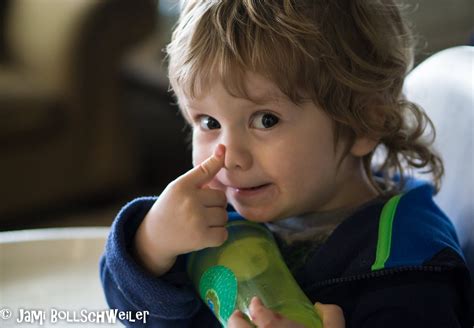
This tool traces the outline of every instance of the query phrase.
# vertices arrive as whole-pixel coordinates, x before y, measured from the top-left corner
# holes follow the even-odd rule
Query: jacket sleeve
[[[131,252],[131,247],[134,237],[139,225],[155,201],[156,197],[143,197],[129,203],[120,211],[111,227],[111,231],[107,240],[104,253],[100,260],[100,277],[108,305],[112,308],[122,311],[149,311],[147,318],[146,326],[153,327],[218,327],[217,321],[212,314],[201,301],[195,292],[185,270],[185,261],[184,256],[179,257],[170,271],[164,275],[158,278],[140,266],[134,259]],[[128,327],[143,326],[143,321],[132,322],[122,321]]]

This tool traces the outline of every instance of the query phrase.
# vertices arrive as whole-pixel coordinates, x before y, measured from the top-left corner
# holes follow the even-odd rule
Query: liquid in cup
[[[229,236],[226,242],[219,247],[204,249],[190,254],[188,260],[188,273],[202,299],[213,312],[222,325],[226,327],[230,316],[237,309],[249,315],[249,305],[252,298],[257,295],[265,306],[289,319],[302,324],[307,327],[322,328],[322,322],[315,311],[311,302],[299,287],[282,258],[272,234],[262,225],[241,219],[228,222],[227,227]]]

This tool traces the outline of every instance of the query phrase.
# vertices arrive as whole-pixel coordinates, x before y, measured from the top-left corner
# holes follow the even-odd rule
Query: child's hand
[[[345,322],[344,315],[342,309],[338,306],[334,304],[329,304],[315,303],[314,307],[323,322],[323,328],[345,328]]]
[[[278,327],[281,328],[306,328],[302,325],[294,322],[281,316],[281,315],[266,308],[257,297],[254,297],[251,302],[249,308],[253,324],[260,328]],[[316,303],[315,306],[316,310],[322,319],[324,328],[343,328],[346,326],[341,308],[335,305]],[[228,324],[228,328],[250,328],[252,327],[246,320],[243,314],[239,311],[235,311],[229,319]]]
[[[205,248],[218,246],[224,243],[228,236],[225,226],[228,219],[226,208],[227,200],[224,192],[208,188],[207,185],[224,166],[225,150],[224,145],[219,145],[212,156],[199,165],[195,167],[169,184],[147,214],[137,232],[135,239],[135,250],[139,260],[149,270],[159,276],[169,270],[174,263],[178,255]]]
[[[281,316],[280,314],[272,311],[265,307],[261,302],[258,297],[253,297],[249,306],[250,316],[252,320],[252,323],[258,327],[267,328],[273,327],[286,328],[306,328],[302,325],[294,322]],[[250,328],[252,327],[245,318],[244,314],[237,310],[231,316],[228,321],[228,328]]]

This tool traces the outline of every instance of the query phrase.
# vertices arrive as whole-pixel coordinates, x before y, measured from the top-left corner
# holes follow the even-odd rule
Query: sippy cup
[[[231,214],[227,226],[229,234],[227,241],[219,247],[208,248],[189,254],[187,266],[188,273],[201,298],[212,311],[223,326],[227,327],[227,322],[232,313],[237,309],[249,316],[249,305],[252,298],[257,295],[265,306],[291,320],[312,328],[322,327],[322,322],[315,311],[311,302],[301,290],[282,258],[272,234],[263,225],[245,220],[241,217]]]

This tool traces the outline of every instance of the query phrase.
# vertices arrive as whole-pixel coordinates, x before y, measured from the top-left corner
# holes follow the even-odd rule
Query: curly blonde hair
[[[344,152],[348,153],[356,136],[363,136],[379,142],[377,148],[382,150],[382,158],[378,165],[373,164],[375,150],[362,158],[366,173],[375,186],[373,171],[380,173],[388,186],[395,177],[399,182],[393,188],[399,190],[403,187],[406,170],[423,168],[429,174],[437,191],[444,171],[442,160],[431,148],[434,137],[434,127],[427,115],[420,107],[404,98],[402,91],[405,76],[413,66],[413,37],[401,13],[401,7],[391,0],[184,0],[180,17],[167,50],[169,62],[169,76],[172,90],[194,97],[206,90],[218,77],[230,94],[248,97],[244,85],[244,74],[249,71],[259,74],[272,81],[295,103],[310,99],[333,119],[335,126],[335,140],[343,137],[349,141]],[[432,132],[432,138],[425,138],[425,131],[428,126]]]

